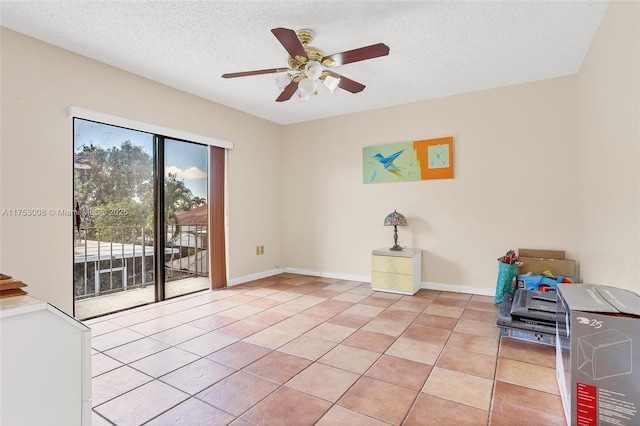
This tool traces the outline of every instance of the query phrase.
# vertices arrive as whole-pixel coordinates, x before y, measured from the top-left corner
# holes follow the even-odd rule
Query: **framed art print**
[[[453,137],[411,141],[383,145],[363,147],[363,183],[378,183],[450,178],[454,178],[454,159]]]

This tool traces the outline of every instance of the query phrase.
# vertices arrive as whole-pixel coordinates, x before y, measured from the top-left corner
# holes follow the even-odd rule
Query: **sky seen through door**
[[[167,164],[165,168],[165,177],[169,173],[176,174],[178,180],[184,181],[186,187],[191,190],[193,195],[207,200],[207,146],[191,143],[183,143],[181,144],[167,144],[165,154],[165,160]],[[104,149],[120,148],[123,142],[130,141],[133,145],[142,147],[144,152],[153,158],[153,140],[149,133],[83,120],[75,120],[74,150],[77,155],[81,151],[83,146],[93,144]]]

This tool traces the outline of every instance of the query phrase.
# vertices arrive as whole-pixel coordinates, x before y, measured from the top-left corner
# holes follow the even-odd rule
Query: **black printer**
[[[533,290],[517,289],[514,293],[506,293],[500,305],[496,325],[501,328],[501,335],[555,346],[557,313],[556,304],[556,292],[542,292]]]

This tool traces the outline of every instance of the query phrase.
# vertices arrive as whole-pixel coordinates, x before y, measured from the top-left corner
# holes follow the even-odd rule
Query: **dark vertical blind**
[[[217,147],[209,146],[209,184],[208,188],[209,210],[209,233],[208,231],[209,274],[211,285],[211,289],[223,288],[227,286],[226,271],[225,236],[225,224],[224,217],[225,207],[224,203],[225,199],[225,149]]]

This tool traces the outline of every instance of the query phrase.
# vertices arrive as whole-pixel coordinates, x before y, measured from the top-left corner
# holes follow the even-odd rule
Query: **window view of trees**
[[[175,231],[178,232],[179,228],[177,216],[177,213],[190,210],[195,206],[194,198],[191,190],[186,187],[183,180],[178,180],[177,174],[169,172],[165,178],[165,220],[176,223]],[[200,201],[200,196],[196,198]]]
[[[87,233],[87,238],[96,238],[98,233],[105,235],[111,232],[110,227],[129,227],[134,229],[146,225],[149,235],[153,235],[153,158],[140,146],[135,146],[129,141],[125,141],[118,147],[106,148],[92,144],[82,146],[76,156],[75,200],[78,204],[82,227]],[[137,235],[126,235],[126,242],[133,242]]]
[[[86,236],[95,238],[97,233],[104,235],[110,231],[110,227],[139,227],[144,224],[148,235],[153,235],[154,212],[153,207],[153,158],[140,146],[135,146],[129,140],[122,142],[120,147],[105,148],[92,144],[82,146],[76,154],[76,174],[75,199],[79,206],[82,227],[91,233]],[[206,199],[195,195],[175,173],[169,173],[165,178],[165,215],[167,220],[176,220],[177,214],[206,204]],[[134,236],[128,234],[126,242],[133,242]]]

